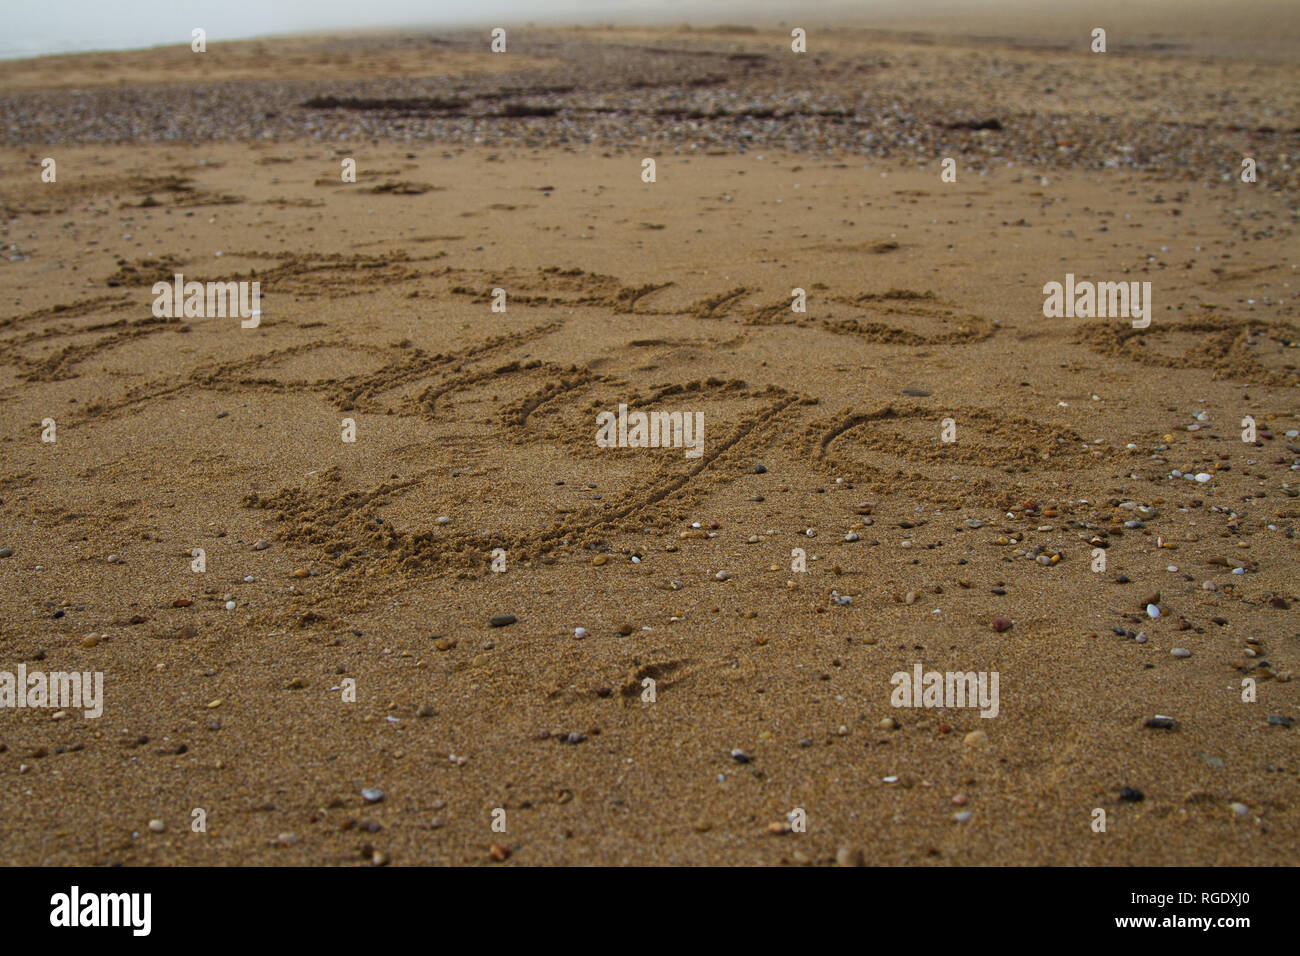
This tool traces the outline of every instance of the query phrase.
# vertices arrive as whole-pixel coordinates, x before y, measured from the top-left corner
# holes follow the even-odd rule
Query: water
[[[752,23],[757,17],[770,24],[797,15],[837,15],[894,9],[899,4],[889,0],[730,0],[373,0],[0,0],[0,59],[86,51],[132,49],[164,45],[188,45],[194,27],[206,29],[208,43],[281,34],[410,27],[526,26],[531,23],[599,24],[610,23]],[[991,4],[998,0],[906,0],[909,5]]]

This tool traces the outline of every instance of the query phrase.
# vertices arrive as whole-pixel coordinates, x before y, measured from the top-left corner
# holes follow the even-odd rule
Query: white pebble
[[[227,611],[233,610],[237,607],[236,602],[232,600],[225,602],[225,607]]]
[[[574,633],[575,639],[583,639],[587,637],[588,633],[586,629],[582,627],[576,627]]]
[[[1175,648],[1171,650],[1171,655],[1177,658],[1187,658],[1191,656],[1190,650],[1183,648]]]
[[[1146,612],[1150,618],[1155,619],[1160,617],[1160,610],[1158,606],[1154,604],[1148,604],[1146,607]]]

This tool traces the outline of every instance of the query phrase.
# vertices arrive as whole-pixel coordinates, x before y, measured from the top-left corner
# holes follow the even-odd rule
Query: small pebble
[[[159,819],[154,819],[149,821],[148,826],[149,830],[155,833],[162,833],[165,829],[165,825],[163,821]]]
[[[512,614],[504,613],[492,615],[489,619],[490,626],[495,627],[501,627],[510,625],[517,622],[517,617]]]
[[[368,803],[377,803],[382,801],[386,798],[384,792],[378,788],[366,788],[361,791],[362,798]]]
[[[860,849],[842,846],[837,849],[836,856],[836,862],[837,866],[846,867],[860,867],[864,865],[864,858],[863,853]]]
[[[996,617],[992,619],[991,626],[992,630],[999,633],[1004,632],[1012,627],[1013,623],[1010,619],[1003,617]]]
[[[1174,658],[1189,658],[1191,655],[1191,651],[1184,648],[1173,648],[1170,653]]]
[[[574,633],[575,639],[584,639],[589,635],[586,629],[582,627],[576,627]]]

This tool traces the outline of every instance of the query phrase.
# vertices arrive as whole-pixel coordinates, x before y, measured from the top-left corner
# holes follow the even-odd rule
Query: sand
[[[1294,865],[1297,861],[1297,543],[1297,89],[1296,62],[1177,48],[1106,54],[952,32],[844,31],[799,59],[782,30],[605,29],[516,33],[504,58],[469,34],[255,41],[196,73],[192,55],[90,54],[2,67],[0,448],[0,670],[103,672],[103,716],[67,708],[0,709],[0,845],[9,864],[519,864]],[[262,313],[256,329],[230,317],[155,317],[153,284],[181,272],[188,281],[259,281]],[[1045,283],[1079,279],[1151,282],[1152,319],[1044,317]],[[703,449],[598,447],[597,414],[619,408],[703,414]],[[999,709],[892,707],[893,674],[923,671],[998,673]],[[1258,182],[1239,180],[1241,157],[1257,158]],[[957,182],[941,181],[942,157],[956,158]]]

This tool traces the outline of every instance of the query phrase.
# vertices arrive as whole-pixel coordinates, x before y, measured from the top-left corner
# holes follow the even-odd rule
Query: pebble
[[[1148,604],[1146,607],[1147,616],[1153,619],[1159,618],[1161,614],[1159,607],[1155,604]]]
[[[844,541],[849,542],[856,542],[860,540],[860,538],[858,534],[850,532],[851,533],[846,534]]]
[[[162,833],[165,829],[165,825],[163,821],[159,819],[154,819],[149,821],[148,826],[149,830],[155,833]]]
[[[1003,617],[994,617],[991,622],[991,627],[993,631],[999,633],[1004,632],[1012,627],[1013,623],[1010,619]]]
[[[1248,815],[1249,809],[1247,806],[1239,802],[1231,802],[1230,807],[1237,818],[1243,818]]]
[[[1121,801],[1130,802],[1140,802],[1145,799],[1143,792],[1137,789],[1125,786],[1121,789],[1119,797]]]
[[[890,731],[898,729],[900,725],[898,723],[893,717],[886,717],[881,719],[878,725],[880,729]]]
[[[305,578],[309,577],[311,572],[306,569],[297,569],[292,572],[292,576],[295,578]]]
[[[444,525],[450,523],[452,519],[447,516],[440,516],[436,519],[438,524]]]
[[[767,468],[761,464],[756,464],[753,469],[754,474],[763,474],[767,472]]]
[[[730,756],[738,763],[743,764],[749,763],[751,758],[742,750],[737,747],[730,752]]]
[[[506,613],[493,614],[489,619],[490,626],[495,627],[501,627],[510,625],[517,622],[517,617],[512,614]]]
[[[235,601],[231,600],[225,603],[225,609],[229,611],[235,609],[237,605]]]
[[[0,548],[0,558],[6,558],[12,556],[14,552],[12,549],[5,547],[7,548]]]
[[[380,788],[366,788],[361,791],[361,795],[367,803],[377,803],[385,800],[385,794]]]
[[[270,547],[270,543],[264,539],[259,539],[253,544],[253,549],[257,551],[265,550]]]
[[[954,820],[959,823],[965,823],[969,821],[973,815],[971,811],[961,811],[954,814]]]
[[[576,627],[574,633],[575,639],[584,639],[589,635],[586,629],[582,627]]]
[[[972,748],[984,746],[988,744],[989,740],[987,733],[981,730],[976,730],[966,734],[963,740],[963,746]]]
[[[837,849],[836,856],[836,865],[843,867],[860,867],[864,865],[864,856],[862,850],[845,846],[842,846]]]
[[[1154,716],[1146,719],[1144,723],[1145,727],[1157,729],[1167,729],[1171,730],[1176,729],[1177,723],[1174,718],[1158,714]]]
[[[1170,653],[1174,658],[1189,658],[1191,655],[1191,651],[1184,648],[1173,648]]]
[[[720,581],[726,581],[730,576],[729,572],[725,571],[718,571],[714,576],[715,580]]]
[[[107,558],[107,563],[118,563],[120,560],[119,556],[115,554],[110,554]]]
[[[501,844],[492,844],[489,850],[489,853],[492,859],[497,862],[503,862],[509,858],[511,854],[511,850],[507,847]]]

